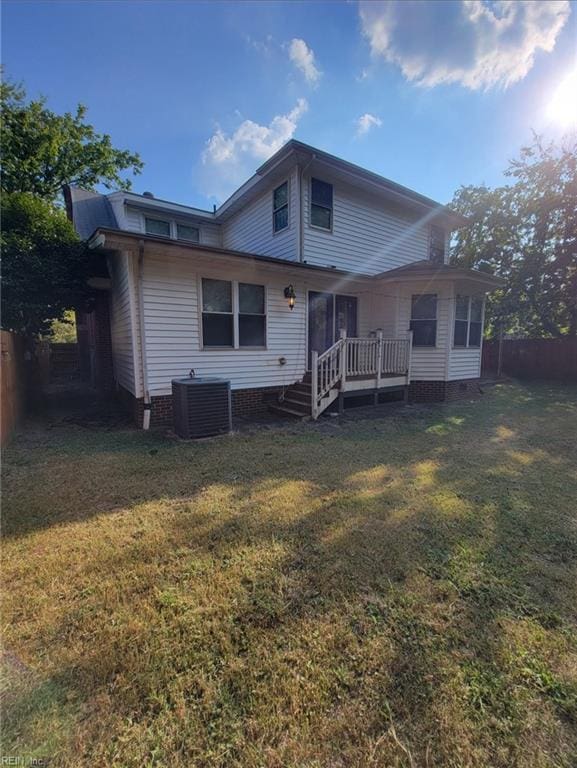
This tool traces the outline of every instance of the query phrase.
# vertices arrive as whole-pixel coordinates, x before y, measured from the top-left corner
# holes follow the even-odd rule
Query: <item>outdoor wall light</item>
[[[291,311],[293,310],[295,304],[296,294],[294,288],[292,284],[289,284],[284,290],[284,295],[287,300],[288,298],[288,304]]]

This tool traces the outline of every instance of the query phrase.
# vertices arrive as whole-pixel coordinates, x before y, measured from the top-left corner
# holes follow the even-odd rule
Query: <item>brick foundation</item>
[[[466,380],[446,381],[412,381],[409,386],[409,400],[412,402],[429,403],[438,402],[448,402],[480,395],[479,383],[479,379],[464,379]]]
[[[281,390],[275,387],[233,390],[231,394],[232,404],[232,417],[253,416],[265,413],[268,408],[268,404],[276,401]],[[151,397],[151,427],[172,426],[173,422],[172,403],[172,395],[164,395]],[[144,403],[142,398],[137,399],[125,389],[119,388],[119,396],[126,408],[130,412],[137,427],[142,427]]]

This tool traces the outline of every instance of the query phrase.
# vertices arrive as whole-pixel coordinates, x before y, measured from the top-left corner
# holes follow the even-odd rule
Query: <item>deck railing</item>
[[[313,350],[311,367],[312,383],[312,414],[315,419],[338,394],[338,389],[344,389],[348,378],[367,378],[376,389],[380,388],[383,378],[389,376],[405,376],[408,384],[410,379],[410,369],[412,338],[411,330],[405,339],[393,338],[384,338],[379,331],[375,337],[363,338],[347,338],[344,332],[339,340],[320,355]]]

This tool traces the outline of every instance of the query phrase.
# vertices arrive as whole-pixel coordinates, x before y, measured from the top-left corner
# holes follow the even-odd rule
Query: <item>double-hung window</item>
[[[436,264],[443,264],[445,259],[445,231],[440,227],[432,224],[430,227],[429,252],[429,260]]]
[[[411,306],[411,315],[410,328],[413,333],[413,346],[424,347],[434,347],[436,343],[437,317],[437,294],[412,295]]]
[[[221,348],[266,347],[266,310],[265,287],[261,285],[203,278],[202,283],[202,339],[204,348]]]
[[[202,279],[202,309],[203,347],[234,347],[234,320],[232,283],[228,281],[209,279]]]
[[[170,221],[149,217],[145,217],[145,228],[146,234],[157,235],[157,236],[170,237],[171,235],[171,226]]]
[[[288,228],[289,224],[288,187],[288,182],[285,182],[276,188],[273,193],[273,232],[276,233]]]
[[[176,229],[177,239],[191,242],[198,243],[199,241],[199,229],[193,226],[176,223]]]
[[[265,291],[264,286],[254,284],[238,283],[238,306],[239,310],[238,321],[238,347],[266,347],[266,325],[265,302]]]
[[[314,178],[311,178],[311,197],[310,222],[312,226],[331,231],[333,224],[333,185]]]
[[[483,297],[459,296],[456,299],[455,311],[454,334],[453,343],[455,347],[480,347],[482,332],[483,304]]]

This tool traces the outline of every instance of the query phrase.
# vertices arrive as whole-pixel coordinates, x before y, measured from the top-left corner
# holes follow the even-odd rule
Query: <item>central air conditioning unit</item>
[[[172,389],[174,424],[175,432],[181,437],[187,439],[201,438],[230,432],[232,428],[231,393],[230,381],[217,378],[189,376],[190,377],[172,380]]]

